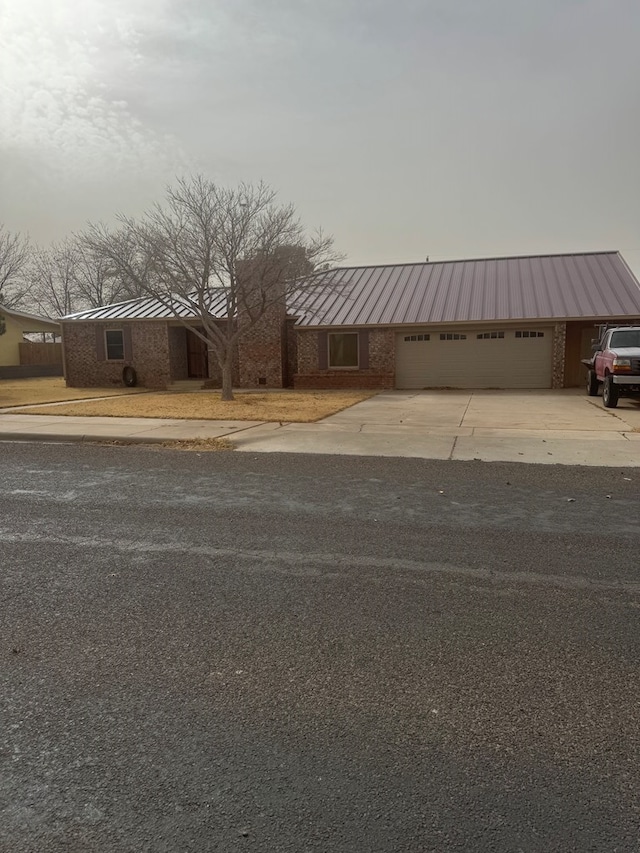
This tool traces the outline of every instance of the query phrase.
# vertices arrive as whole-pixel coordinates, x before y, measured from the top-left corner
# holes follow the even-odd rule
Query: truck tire
[[[614,384],[612,375],[607,375],[605,378],[603,388],[603,405],[607,408],[617,408],[619,397],[619,388]]]
[[[589,368],[587,376],[587,392],[588,396],[593,397],[598,396],[599,382],[597,376],[594,370],[590,369]]]

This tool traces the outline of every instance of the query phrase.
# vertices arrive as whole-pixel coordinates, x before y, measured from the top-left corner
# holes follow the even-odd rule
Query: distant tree
[[[77,260],[73,245],[67,241],[59,244],[53,244],[46,249],[38,248],[34,251],[29,265],[28,276],[31,283],[30,293],[33,301],[37,304],[40,311],[48,317],[58,318],[71,313],[79,308],[79,300],[75,285],[74,274]]]
[[[98,307],[144,295],[144,291],[137,287],[135,282],[122,277],[119,266],[116,266],[108,256],[95,250],[90,235],[86,233],[79,233],[73,240],[75,263],[73,276],[75,290],[84,307]]]
[[[0,224],[0,304],[8,308],[20,304],[28,291],[28,284],[25,278],[25,274],[30,256],[31,248],[28,238],[18,233],[13,233]],[[0,317],[0,335],[5,332],[4,318]]]
[[[131,291],[152,295],[172,311],[189,306],[203,327],[193,330],[215,354],[222,374],[222,399],[231,401],[233,355],[239,340],[262,319],[272,306],[283,302],[288,294],[305,286],[299,279],[314,271],[319,264],[330,265],[342,258],[334,251],[333,238],[319,231],[310,235],[298,219],[293,205],[276,203],[276,192],[265,184],[241,184],[236,188],[222,187],[201,176],[179,181],[167,189],[165,203],[156,205],[139,220],[120,216],[120,229],[114,232],[103,225],[91,225],[83,237],[95,255],[106,260]]]

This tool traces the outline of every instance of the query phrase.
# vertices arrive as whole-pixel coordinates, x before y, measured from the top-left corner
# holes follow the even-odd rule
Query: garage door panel
[[[551,384],[552,362],[552,330],[545,328],[524,328],[517,331],[512,329],[489,333],[484,330],[461,330],[455,333],[426,330],[409,334],[398,334],[396,342],[396,384],[397,388],[416,389],[435,387],[472,388],[549,388]]]

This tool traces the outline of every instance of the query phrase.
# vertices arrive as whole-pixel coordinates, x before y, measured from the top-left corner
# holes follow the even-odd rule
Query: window
[[[417,335],[404,336],[404,342],[429,341],[430,339],[430,334],[419,334]]]
[[[450,333],[440,333],[440,341],[453,341],[466,340],[466,334]]]
[[[485,332],[476,335],[478,340],[498,339],[504,339],[504,331],[493,331],[489,332]]]
[[[610,347],[640,347],[640,330],[629,329],[631,330],[623,330],[614,332],[611,336]]]
[[[544,332],[537,331],[533,330],[519,330],[515,332],[515,337],[519,339],[524,338],[544,338]]]
[[[328,338],[328,364],[329,368],[357,368],[359,365],[358,352],[358,333],[329,333]]]
[[[105,330],[105,338],[106,360],[124,360],[124,336],[122,330]]]

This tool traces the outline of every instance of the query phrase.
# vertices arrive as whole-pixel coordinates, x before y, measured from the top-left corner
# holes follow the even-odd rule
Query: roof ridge
[[[462,258],[452,258],[441,260],[436,260],[378,264],[358,264],[336,267],[326,270],[315,271],[312,275],[324,275],[339,271],[358,269],[365,269],[416,266],[431,266],[447,264],[472,263],[482,261],[505,260],[522,260],[535,258],[581,257],[586,256],[620,254],[620,250],[615,249],[609,250],[599,250],[568,252],[542,253],[518,255],[504,255]]]

